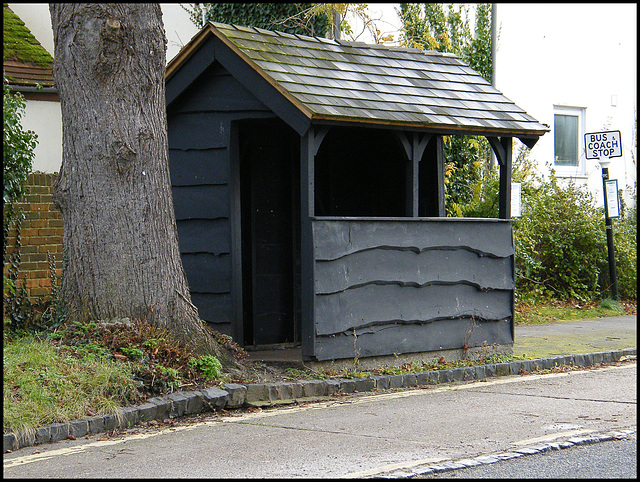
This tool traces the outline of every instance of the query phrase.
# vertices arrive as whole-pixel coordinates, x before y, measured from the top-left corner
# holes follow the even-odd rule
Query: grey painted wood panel
[[[200,318],[209,323],[215,324],[214,329],[219,330],[221,325],[228,324],[230,329],[231,318],[231,306],[230,295],[227,293],[202,293],[192,292],[191,295],[192,302],[198,307]]]
[[[180,253],[213,253],[217,255],[225,253],[230,253],[230,231],[229,220],[224,218],[208,220],[199,219],[178,221],[177,225],[180,249]]]
[[[331,295],[317,295],[315,301],[315,322],[317,335],[327,335],[352,331],[353,329],[396,321],[416,323],[448,318],[469,317],[486,320],[502,320],[512,316],[511,306],[511,291],[496,290],[485,292],[478,291],[475,287],[463,284],[443,285],[429,285],[421,287],[403,286],[396,284],[376,284],[357,288]]]
[[[465,341],[469,347],[491,346],[495,343],[507,346],[512,345],[514,340],[511,331],[511,326],[508,320],[496,322],[473,322],[469,319],[447,319],[425,324],[389,324],[358,330],[354,333],[336,335],[329,337],[317,337],[316,342],[315,359],[322,360],[354,358],[358,349],[357,357],[390,355],[397,353],[413,353],[463,348]]]
[[[199,49],[192,53],[188,62],[184,62],[166,81],[166,101],[168,110],[172,109],[174,101],[179,101],[183,93],[190,90],[189,86],[198,79],[201,74],[206,71],[215,60],[215,40],[211,38],[203,41]]]
[[[227,253],[219,256],[207,253],[186,254],[183,253],[181,257],[188,281],[191,292],[206,293],[230,293],[230,257]]]
[[[199,78],[193,85],[192,95],[184,96],[180,100],[180,105],[175,108],[174,113],[180,113],[204,111],[211,111],[224,112],[231,111],[270,110],[227,72],[220,64],[216,63]]]
[[[315,260],[331,260],[357,252],[375,248],[388,247],[421,251],[427,248],[464,248],[486,255],[498,257],[507,257],[514,254],[510,222],[497,220],[469,220],[461,218],[410,218],[394,220],[347,219],[328,219],[316,218],[313,222]]]
[[[354,331],[359,344],[360,356],[368,356],[462,348],[465,342],[471,347],[464,327],[473,320],[477,333],[489,344],[513,343],[513,293],[514,287],[513,258],[514,254],[511,225],[508,221],[446,218],[399,218],[395,219],[315,218],[313,222],[315,359],[330,359],[353,356]]]
[[[229,163],[228,158],[229,154],[226,148],[213,148],[204,150],[190,149],[186,150],[174,149],[170,149],[169,152],[171,179],[172,186],[181,186],[215,184],[225,184],[229,182]]]
[[[175,114],[168,118],[168,143],[171,149],[201,149],[224,148],[228,146],[229,133],[228,120],[211,112],[195,112],[197,113]]]
[[[407,286],[414,285],[421,286],[427,283],[440,282],[450,283],[463,282],[472,285],[481,290],[492,289],[514,289],[511,259],[482,256],[466,249],[439,249],[419,251],[374,248],[358,252],[330,261],[316,261],[316,279],[315,286],[316,294],[330,294],[365,285],[380,282],[400,282]]]
[[[172,189],[175,215],[177,221],[192,219],[205,219],[228,218],[230,214],[229,197],[229,190],[227,184],[223,185],[174,186]]]

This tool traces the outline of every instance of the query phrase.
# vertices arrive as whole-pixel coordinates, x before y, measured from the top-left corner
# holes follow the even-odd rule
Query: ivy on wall
[[[183,7],[190,14],[190,18],[195,25],[202,29],[204,22],[210,21],[249,27],[255,27],[270,30],[275,30],[287,33],[324,37],[328,31],[330,24],[330,19],[324,15],[316,15],[308,16],[303,13],[314,5],[310,3],[206,3],[204,4],[189,4],[189,7]]]

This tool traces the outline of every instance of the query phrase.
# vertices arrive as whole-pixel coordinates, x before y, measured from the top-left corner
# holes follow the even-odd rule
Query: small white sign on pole
[[[620,131],[606,131],[604,132],[587,133],[584,135],[585,143],[586,159],[597,159],[617,157],[622,157],[622,148]]]
[[[619,204],[618,189],[617,180],[606,180],[605,183],[607,204],[608,216],[610,218],[617,218],[620,216],[619,211]]]
[[[512,182],[511,185],[511,217],[521,217],[521,183]]]

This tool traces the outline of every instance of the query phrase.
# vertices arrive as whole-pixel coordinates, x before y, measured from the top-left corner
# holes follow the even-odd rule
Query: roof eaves
[[[352,117],[340,115],[320,114],[315,114],[312,119],[312,123],[338,122],[336,123],[355,123],[367,125],[375,124],[392,127],[416,129],[424,131],[435,132],[446,134],[459,134],[493,136],[510,136],[517,137],[521,139],[536,140],[542,135],[550,130],[548,126],[543,130],[520,128],[522,129],[511,129],[497,128],[483,125],[473,126],[463,126],[447,123],[442,121],[450,119],[442,118],[437,119],[441,122],[434,122],[427,124],[421,121],[412,121],[414,122],[383,120],[372,118]]]

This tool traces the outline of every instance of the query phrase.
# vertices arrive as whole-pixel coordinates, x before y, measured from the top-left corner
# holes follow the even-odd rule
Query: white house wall
[[[56,101],[43,101],[27,100],[24,115],[21,123],[24,129],[34,131],[38,136],[38,143],[35,149],[35,155],[32,167],[33,172],[44,172],[48,173],[59,172],[62,159],[62,128],[60,103]]]
[[[618,180],[619,187],[628,186],[625,200],[630,201],[631,192],[636,180],[636,163],[635,122],[637,74],[637,6],[633,4],[498,4],[498,18],[500,30],[496,60],[496,88],[538,120],[553,128],[554,105],[585,108],[585,132],[621,131],[623,158],[613,158],[609,168],[610,178]],[[583,144],[579,152],[585,163],[585,173],[566,171],[557,173],[565,177],[571,176],[579,183],[587,185],[594,194],[598,205],[603,205],[601,170],[597,160],[586,160]],[[549,172],[545,165],[554,161],[554,136],[553,131],[543,136],[531,152],[531,158],[537,161],[542,172]]]

